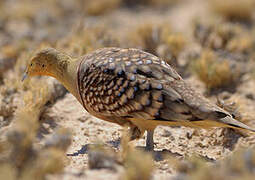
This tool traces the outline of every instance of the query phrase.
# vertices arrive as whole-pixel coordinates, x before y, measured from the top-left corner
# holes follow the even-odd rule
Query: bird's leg
[[[154,149],[154,139],[153,141],[154,130],[150,131],[147,131],[146,145],[145,150],[148,151],[153,151]]]

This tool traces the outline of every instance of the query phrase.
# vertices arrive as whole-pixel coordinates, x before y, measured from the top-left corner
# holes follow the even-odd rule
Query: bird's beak
[[[21,81],[23,82],[28,76],[28,73],[26,71],[23,76]]]

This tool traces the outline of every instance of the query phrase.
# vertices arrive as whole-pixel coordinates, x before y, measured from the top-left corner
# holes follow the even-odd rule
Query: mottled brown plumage
[[[195,91],[190,85],[186,83],[174,69],[164,61],[153,55],[137,49],[103,48],[86,55],[78,59],[73,60],[68,56],[53,49],[46,50],[47,54],[56,54],[56,62],[65,60],[68,61],[67,67],[70,63],[72,68],[58,68],[58,74],[62,75],[52,75],[62,82],[76,97],[88,112],[101,119],[121,125],[128,125],[131,130],[132,139],[141,137],[146,129],[148,131],[147,144],[148,149],[153,149],[153,132],[157,125],[168,125],[166,126],[176,125],[207,128],[213,126],[240,128],[247,129],[253,131],[253,129],[242,123],[233,119],[229,113],[209,101],[200,94]],[[37,55],[33,61],[47,59]],[[54,68],[47,70],[52,74],[54,74]],[[32,74],[32,70],[27,69],[27,74]]]

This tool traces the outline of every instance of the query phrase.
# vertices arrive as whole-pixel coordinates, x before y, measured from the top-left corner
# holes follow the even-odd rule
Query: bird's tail
[[[248,126],[241,122],[236,120],[230,116],[226,116],[226,117],[220,119],[219,122],[223,123],[229,127],[231,128],[242,129],[248,130],[254,132],[255,132],[255,129]]]

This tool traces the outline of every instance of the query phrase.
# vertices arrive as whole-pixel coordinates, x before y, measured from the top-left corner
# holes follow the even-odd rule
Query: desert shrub
[[[96,16],[106,14],[104,13],[110,12],[114,10],[120,6],[121,0],[86,0],[84,3],[84,7],[87,14],[90,15]]]
[[[228,0],[223,0],[225,1],[217,0],[209,0],[210,4],[213,10],[214,11],[227,19],[232,20],[240,20],[249,21],[252,19],[253,11],[255,6],[255,2],[252,0],[234,0],[236,1]]]
[[[227,157],[212,164],[207,162],[196,156],[192,156],[183,161],[170,160],[170,163],[175,164],[175,168],[178,172],[177,179],[189,180],[204,179],[216,180],[221,179],[219,180],[235,179],[233,180],[244,179],[250,180],[254,179],[255,174],[254,173],[254,169],[255,165],[254,160],[255,152],[254,148],[245,149],[239,149],[232,154]]]
[[[204,82],[208,90],[210,90],[227,87],[227,86],[231,86],[233,88],[236,83],[240,80],[241,74],[240,69],[238,68],[232,68],[231,64],[230,64],[229,60],[223,59],[220,60],[218,56],[212,51],[208,50],[204,50],[206,51],[203,51],[200,57],[195,61],[193,65],[194,71],[202,82]]]
[[[194,36],[199,43],[203,46],[214,49],[214,50],[221,49],[225,49],[227,45],[233,38],[241,36],[244,33],[242,27],[237,25],[234,25],[230,23],[225,23],[215,22],[207,23],[203,23],[196,21],[194,25]]]
[[[146,23],[137,27],[135,31],[130,33],[127,38],[130,45],[131,46],[139,48],[151,53],[160,57],[170,64],[176,66],[177,66],[177,59],[179,55],[184,49],[187,43],[187,42],[183,34],[174,32],[170,26],[170,25],[166,23],[158,24],[154,24]]]
[[[97,25],[99,26],[86,27],[82,26],[77,28],[71,35],[65,38],[58,42],[56,46],[60,49],[65,50],[70,53],[79,56],[83,55],[99,48],[108,47],[118,47],[119,45],[119,40],[114,36],[112,32],[107,29],[108,28],[103,25]]]

